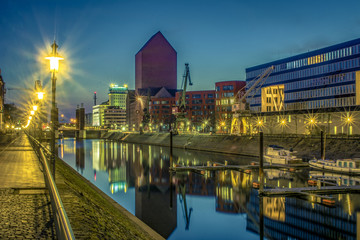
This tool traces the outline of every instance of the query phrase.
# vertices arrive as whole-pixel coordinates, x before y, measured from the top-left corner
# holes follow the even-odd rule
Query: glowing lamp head
[[[35,111],[31,110],[33,111],[30,111],[30,114],[33,115],[35,114]]]
[[[29,116],[29,120],[33,119],[32,118],[32,116]]]
[[[50,60],[50,70],[53,72],[58,72],[59,66],[59,61],[65,59],[59,56],[58,56],[57,52],[58,44],[57,46],[54,39],[54,43],[52,45],[52,51],[51,56],[45,58],[49,60]]]
[[[37,92],[37,96],[39,100],[42,100],[44,97],[44,93],[42,92]]]
[[[34,105],[33,108],[34,111],[37,111],[38,107],[39,106]]]
[[[65,59],[61,57],[46,57],[46,59],[50,60],[50,70],[53,71],[58,72],[59,66],[59,61]]]

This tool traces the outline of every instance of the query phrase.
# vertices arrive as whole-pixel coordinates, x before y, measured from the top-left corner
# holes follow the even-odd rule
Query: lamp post
[[[56,90],[56,72],[58,72],[59,64],[59,60],[63,60],[63,58],[58,56],[57,50],[58,46],[54,40],[53,44],[52,45],[52,51],[51,56],[45,58],[49,60],[50,60],[51,82],[52,89],[51,110],[51,140],[50,144],[51,158],[53,165],[53,177],[55,180],[55,133],[56,129],[55,123],[57,118],[56,113],[56,96],[55,98]]]

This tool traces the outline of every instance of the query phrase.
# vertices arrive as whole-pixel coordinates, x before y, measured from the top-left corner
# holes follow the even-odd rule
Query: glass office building
[[[246,69],[246,81],[248,90],[254,84],[253,80],[271,66],[274,66],[274,70],[264,83],[255,91],[246,98],[250,106],[250,110],[260,113],[286,111],[315,111],[322,110],[327,111],[341,108],[352,109],[360,104],[360,38],[354,40],[313,51],[280,60],[252,67]]]

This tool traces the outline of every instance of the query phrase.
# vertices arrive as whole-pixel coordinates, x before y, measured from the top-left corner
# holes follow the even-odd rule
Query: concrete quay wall
[[[211,152],[216,152],[258,157],[259,155],[259,136],[241,136],[219,135],[188,135],[184,134],[182,135],[175,135],[173,138],[173,147]],[[270,136],[264,135],[264,146],[271,145],[278,145],[288,149],[292,148],[296,151],[296,155],[306,160],[320,157],[321,153],[320,148],[320,138],[308,135],[296,136],[286,135]],[[359,139],[345,139],[347,138],[337,139],[325,139],[325,152],[327,158],[360,158],[360,143]],[[170,133],[164,133],[162,134],[131,134],[125,135],[118,134],[116,138],[109,138],[107,139],[119,140],[124,142],[164,146],[169,146],[170,138]]]

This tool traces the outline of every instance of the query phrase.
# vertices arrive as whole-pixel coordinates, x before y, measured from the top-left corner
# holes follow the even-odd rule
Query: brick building
[[[190,91],[186,92],[186,113],[185,117],[189,120],[190,130],[203,131],[205,127],[205,131],[212,131],[215,126],[215,90],[206,90],[204,91]],[[177,105],[181,92],[177,92],[175,97]]]
[[[246,82],[244,81],[235,80],[233,81],[224,81],[215,83],[216,99],[216,116],[217,132],[229,132],[231,124],[232,116],[232,106],[234,103],[234,98],[239,91],[239,90],[243,89],[245,94],[245,90]]]

